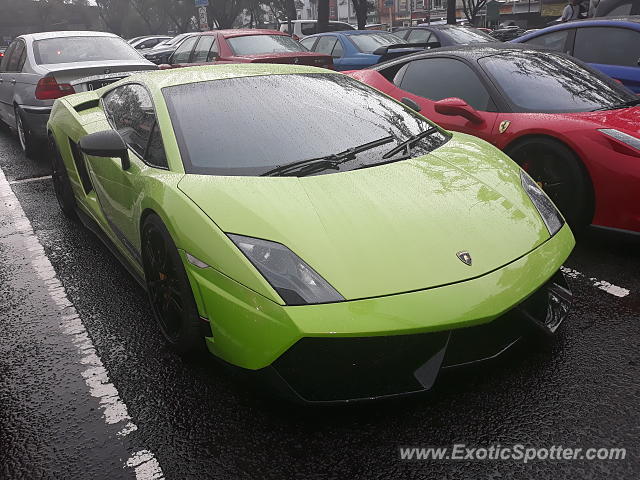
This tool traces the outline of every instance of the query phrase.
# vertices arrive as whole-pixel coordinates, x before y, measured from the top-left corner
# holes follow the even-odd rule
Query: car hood
[[[585,121],[593,122],[600,128],[613,128],[638,137],[640,133],[640,106],[635,107],[593,112],[587,112],[575,114],[568,114],[567,116],[574,119],[578,118]]]
[[[231,177],[187,175],[180,181],[179,188],[189,197],[225,232],[266,239],[284,244],[309,264],[348,300],[386,295],[423,289],[463,281],[495,270],[526,254],[550,237],[537,211],[521,188],[518,168],[503,154],[485,142],[457,133],[447,144],[428,155],[399,162],[346,172],[306,177]],[[456,255],[465,250],[472,256],[472,265],[466,265]]]

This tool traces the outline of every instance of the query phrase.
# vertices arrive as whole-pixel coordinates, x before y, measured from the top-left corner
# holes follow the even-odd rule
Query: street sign
[[[389,7],[393,7],[394,4],[394,0],[384,0],[384,7],[391,8]]]
[[[204,7],[209,6],[209,0],[195,0],[195,6],[198,7]]]
[[[207,12],[207,8],[206,6],[202,6],[198,8],[199,25],[200,31],[209,30],[208,23]]]

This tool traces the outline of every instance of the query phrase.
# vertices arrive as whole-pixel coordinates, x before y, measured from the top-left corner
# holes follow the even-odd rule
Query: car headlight
[[[598,129],[598,131],[623,143],[627,145],[640,151],[640,139],[615,129]]]
[[[332,286],[299,257],[285,246],[279,243],[235,234],[228,234],[229,237],[259,271],[288,305],[298,305],[328,303],[343,301],[344,297],[337,292]]]
[[[522,186],[541,216],[551,236],[558,232],[564,224],[563,218],[553,203],[549,198],[533,179],[522,169],[520,172]]]

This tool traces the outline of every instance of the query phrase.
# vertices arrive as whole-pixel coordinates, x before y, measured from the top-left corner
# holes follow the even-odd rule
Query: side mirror
[[[421,108],[419,104],[413,100],[407,97],[402,97],[400,102],[417,112],[421,112]]]
[[[435,111],[443,115],[452,116],[461,116],[475,124],[480,124],[484,123],[484,119],[482,117],[474,108],[469,105],[462,99],[453,97],[454,98],[448,98],[437,101],[434,105]]]
[[[107,130],[87,135],[80,139],[79,144],[80,150],[85,154],[90,156],[110,158],[120,158],[123,170],[130,169],[130,161],[127,146],[119,134],[113,130]]]

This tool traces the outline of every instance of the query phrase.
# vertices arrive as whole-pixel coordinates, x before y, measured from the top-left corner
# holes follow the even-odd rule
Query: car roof
[[[207,35],[221,34],[224,38],[228,38],[241,36],[258,35],[289,35],[285,33],[280,31],[267,29],[226,29],[222,30],[213,30],[200,33]]]
[[[134,74],[128,77],[124,83],[137,82],[146,84],[150,87],[160,89],[171,86],[217,80],[256,76],[291,74],[336,74],[336,72],[327,69],[314,67],[282,64],[260,64],[241,63],[237,64],[225,64],[188,67],[177,69],[147,71]]]
[[[476,60],[483,57],[503,53],[530,52],[532,51],[557,54],[558,55],[563,55],[562,53],[554,50],[542,47],[523,44],[496,42],[489,42],[485,43],[480,43],[464,45],[457,45],[437,48],[402,57],[403,61],[410,58],[414,59],[430,57],[448,53],[471,60]],[[396,59],[388,61],[393,63]]]
[[[106,32],[92,31],[53,31],[51,32],[44,32],[28,34],[21,35],[20,38],[35,40],[49,39],[51,38],[74,37],[84,36],[89,37],[110,37],[121,38],[116,35],[111,33]]]
[[[316,23],[319,21],[314,19],[303,20],[297,19],[299,20],[291,20],[291,23]],[[330,20],[329,23],[338,24],[345,24],[350,25],[349,23],[341,21],[338,21]],[[287,23],[286,21],[282,23],[282,25],[286,25]]]
[[[385,30],[346,30],[344,31],[334,31],[318,33],[310,35],[304,38],[323,36],[326,35],[358,35],[377,34],[382,33],[389,34],[393,34],[393,32],[389,32]]]
[[[445,24],[431,25],[421,24],[421,25],[401,27],[397,28],[400,29],[432,29],[443,30],[455,28],[476,28],[469,25],[457,25]]]
[[[515,42],[524,42],[532,38],[551,32],[573,28],[592,27],[604,27],[608,26],[619,27],[631,27],[635,30],[640,30],[640,16],[606,17],[590,19],[583,19],[575,20],[547,27],[521,36],[513,40]]]

